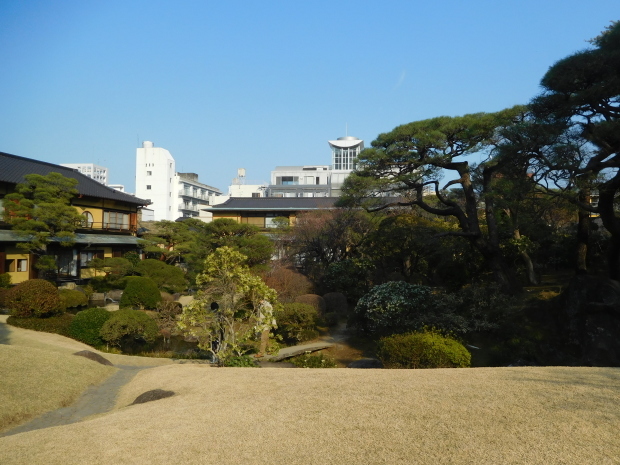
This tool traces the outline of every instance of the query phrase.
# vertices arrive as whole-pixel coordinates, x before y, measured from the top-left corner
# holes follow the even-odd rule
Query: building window
[[[24,272],[28,271],[27,264],[28,266],[28,260],[26,259],[17,259],[17,271],[20,272]]]
[[[151,185],[146,185],[146,189],[149,190],[151,190]]]
[[[104,252],[101,250],[97,250],[95,251],[81,251],[80,254],[80,267],[83,268],[88,267],[90,263],[90,261],[94,259],[94,258],[98,258],[103,259],[104,257]]]
[[[151,176],[152,175],[152,171],[147,171],[147,176]]]
[[[84,217],[83,221],[83,225],[88,228],[92,228],[94,221],[93,215],[90,212],[86,211],[82,213],[83,218]]]
[[[129,230],[129,214],[117,212],[110,212],[106,211],[104,214],[104,227],[106,228],[124,230]]]
[[[294,176],[284,176],[282,177],[277,177],[276,180],[276,184],[281,185],[295,185],[299,184],[299,178]]]
[[[252,193],[252,197],[254,198],[258,198],[260,197],[260,193]]]

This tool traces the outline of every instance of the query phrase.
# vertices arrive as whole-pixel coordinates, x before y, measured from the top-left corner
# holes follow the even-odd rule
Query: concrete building
[[[59,164],[62,166],[74,169],[88,177],[105,185],[108,185],[108,168],[97,165],[90,163],[82,163],[78,164]]]
[[[222,194],[220,190],[199,182],[197,173],[177,173],[175,160],[168,150],[154,146],[153,142],[145,141],[142,147],[137,149],[136,156],[136,196],[149,199],[152,203],[150,207],[153,211],[155,221],[167,220],[173,221],[180,217],[198,217],[201,209],[211,204],[213,198]]]
[[[331,171],[329,165],[307,165],[305,166],[278,166],[271,173],[271,182],[267,189],[267,197],[329,197],[331,186]]]
[[[266,196],[267,183],[250,182],[246,180],[246,170],[243,168],[239,168],[237,177],[233,179],[231,184],[228,189],[228,198],[235,197],[239,198],[252,197],[257,198]],[[225,199],[221,199],[218,203],[222,203]]]
[[[364,148],[363,140],[348,135],[328,142],[332,152],[332,165],[277,166],[271,173],[271,180],[267,190],[267,197],[340,197],[342,185],[347,176],[355,169],[355,161],[359,154]]]

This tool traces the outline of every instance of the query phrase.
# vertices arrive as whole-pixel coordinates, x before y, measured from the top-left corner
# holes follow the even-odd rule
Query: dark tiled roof
[[[78,182],[76,188],[81,195],[100,198],[116,200],[137,205],[148,205],[149,201],[118,191],[102,184],[86,176],[71,168],[27,158],[0,152],[0,182],[4,182],[14,184],[20,183],[24,181],[24,176],[28,174],[36,174],[45,175],[51,172],[56,172],[61,174],[66,177],[75,178]]]
[[[209,210],[303,210],[324,209],[335,208],[335,204],[338,199],[337,197],[266,197],[264,198],[232,198],[221,204],[212,206]]]

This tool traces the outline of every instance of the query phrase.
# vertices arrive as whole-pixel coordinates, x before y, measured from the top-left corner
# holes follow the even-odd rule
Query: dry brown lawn
[[[380,464],[620,464],[620,368],[493,368],[421,370],[285,369],[213,368],[203,365],[180,365],[174,364],[141,371],[120,393],[115,410],[79,423],[28,432],[0,438],[0,465],[21,464]],[[43,356],[37,343],[49,346],[61,372],[69,369],[66,363],[72,358],[100,369],[110,369],[69,354],[86,346],[62,337],[14,329],[9,338],[0,333],[0,339],[22,347],[0,347],[14,361],[16,349],[23,363],[4,372],[23,370]],[[176,396],[143,404],[129,406],[137,396],[151,389],[175,390]],[[8,387],[2,375],[0,390],[23,390],[22,385]],[[116,363],[133,357],[104,355]],[[35,386],[39,375],[36,370],[29,371]],[[144,359],[144,363],[170,363],[164,360]]]
[[[620,463],[620,370],[609,368],[513,368],[416,370],[280,369],[211,368],[198,365],[170,365],[143,371],[121,391],[115,411],[81,423],[18,434],[0,439],[0,464],[163,464],[178,463],[201,464],[400,464],[609,464]],[[175,391],[175,396],[150,403],[128,406],[140,393],[157,388]]]
[[[0,344],[0,432],[42,413],[69,405],[76,400],[89,385],[100,383],[117,369],[92,362],[84,358],[37,348],[23,347]]]
[[[48,411],[54,410],[71,404],[90,386],[101,382],[115,372],[116,368],[105,366],[71,354],[83,350],[95,350],[87,345],[59,335],[39,332],[9,326],[5,324],[7,315],[0,315],[0,432]],[[171,363],[171,360],[149,359],[100,353],[115,364],[152,366]]]

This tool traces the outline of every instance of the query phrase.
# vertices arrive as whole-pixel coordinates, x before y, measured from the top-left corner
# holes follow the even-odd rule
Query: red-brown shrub
[[[310,293],[313,287],[312,283],[307,277],[291,268],[277,265],[262,277],[268,286],[276,290],[278,293],[279,300],[283,303],[293,302],[297,296]]]

